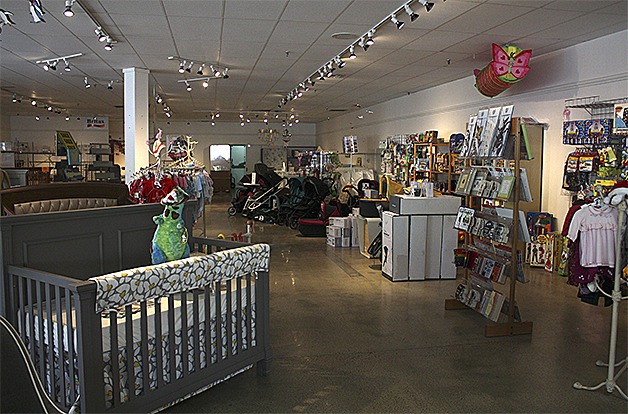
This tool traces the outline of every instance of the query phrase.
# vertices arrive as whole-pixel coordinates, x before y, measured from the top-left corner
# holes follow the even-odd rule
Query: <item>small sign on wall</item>
[[[99,130],[103,130],[107,129],[107,117],[86,117],[85,120],[85,125],[84,129],[88,130],[95,129]]]

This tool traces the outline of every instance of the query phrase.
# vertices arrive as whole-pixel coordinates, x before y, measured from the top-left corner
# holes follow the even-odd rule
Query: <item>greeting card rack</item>
[[[499,257],[486,251],[480,252],[483,256],[492,258],[509,269],[508,296],[502,295],[492,289],[492,282],[490,277],[480,289],[487,293],[491,301],[495,300],[496,293],[501,299],[499,308],[487,311],[486,307],[469,306],[469,301],[461,300],[460,291],[454,298],[445,300],[445,310],[476,309],[490,320],[485,327],[485,336],[492,337],[531,334],[534,324],[530,321],[522,321],[516,301],[516,286],[518,278],[522,280],[521,259],[518,255],[521,224],[519,205],[521,198],[521,170],[520,165],[522,140],[525,129],[521,128],[523,121],[519,118],[512,118],[509,129],[506,123],[500,134],[506,135],[512,150],[512,162],[501,157],[505,166],[511,165],[514,177],[511,194],[508,198],[507,208],[512,210],[512,218],[505,221],[502,217],[494,222],[509,222],[508,236],[499,242],[491,239],[478,237],[485,244],[491,246],[501,253],[507,251],[510,257]],[[498,158],[494,157],[480,157],[467,155],[465,161],[466,167],[471,168],[473,164],[480,168],[491,164]],[[465,195],[465,205],[472,208],[480,206],[488,197]],[[478,236],[465,231],[465,244],[464,249],[468,253],[475,249],[472,240]],[[478,283],[479,278],[465,266],[464,279],[468,287],[470,283]],[[474,134],[472,130],[468,135],[470,139]],[[497,204],[491,196],[492,203]]]

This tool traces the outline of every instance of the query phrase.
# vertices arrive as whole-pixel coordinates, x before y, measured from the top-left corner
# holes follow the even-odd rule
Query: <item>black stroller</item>
[[[285,223],[292,229],[297,229],[299,219],[317,217],[319,214],[321,207],[321,202],[331,193],[328,185],[318,178],[312,176],[304,179],[303,184],[303,196],[300,202],[287,213]]]
[[[284,203],[287,198],[288,194],[287,186],[288,180],[281,177],[271,169],[264,164],[259,163],[255,165],[255,172],[258,177],[259,189],[254,190],[247,198],[242,209],[242,214],[249,218],[264,222],[273,223],[277,222],[280,205]]]

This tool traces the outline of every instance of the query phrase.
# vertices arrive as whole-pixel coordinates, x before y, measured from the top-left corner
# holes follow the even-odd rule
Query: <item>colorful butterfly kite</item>
[[[514,46],[500,46],[492,43],[493,61],[481,70],[475,70],[474,74],[476,77],[476,87],[480,93],[488,97],[492,97],[496,96],[525,77],[530,68],[528,64],[531,57],[532,50],[523,50]]]

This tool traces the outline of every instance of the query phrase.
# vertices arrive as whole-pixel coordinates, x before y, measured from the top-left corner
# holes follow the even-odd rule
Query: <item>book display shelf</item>
[[[520,118],[512,118],[513,106],[480,110],[477,116],[471,116],[460,157],[465,160],[465,168],[460,174],[454,193],[465,197],[464,207],[460,207],[454,227],[466,233],[463,247],[455,251],[456,265],[464,267],[464,279],[458,287],[453,298],[445,301],[446,310],[474,309],[489,320],[485,327],[485,337],[532,334],[533,322],[523,320],[516,299],[516,283],[526,283],[526,277],[523,269],[522,246],[529,238],[524,212],[520,210],[520,201],[531,201],[532,197],[525,169],[520,167],[520,160],[530,154],[526,138],[526,127]]]

